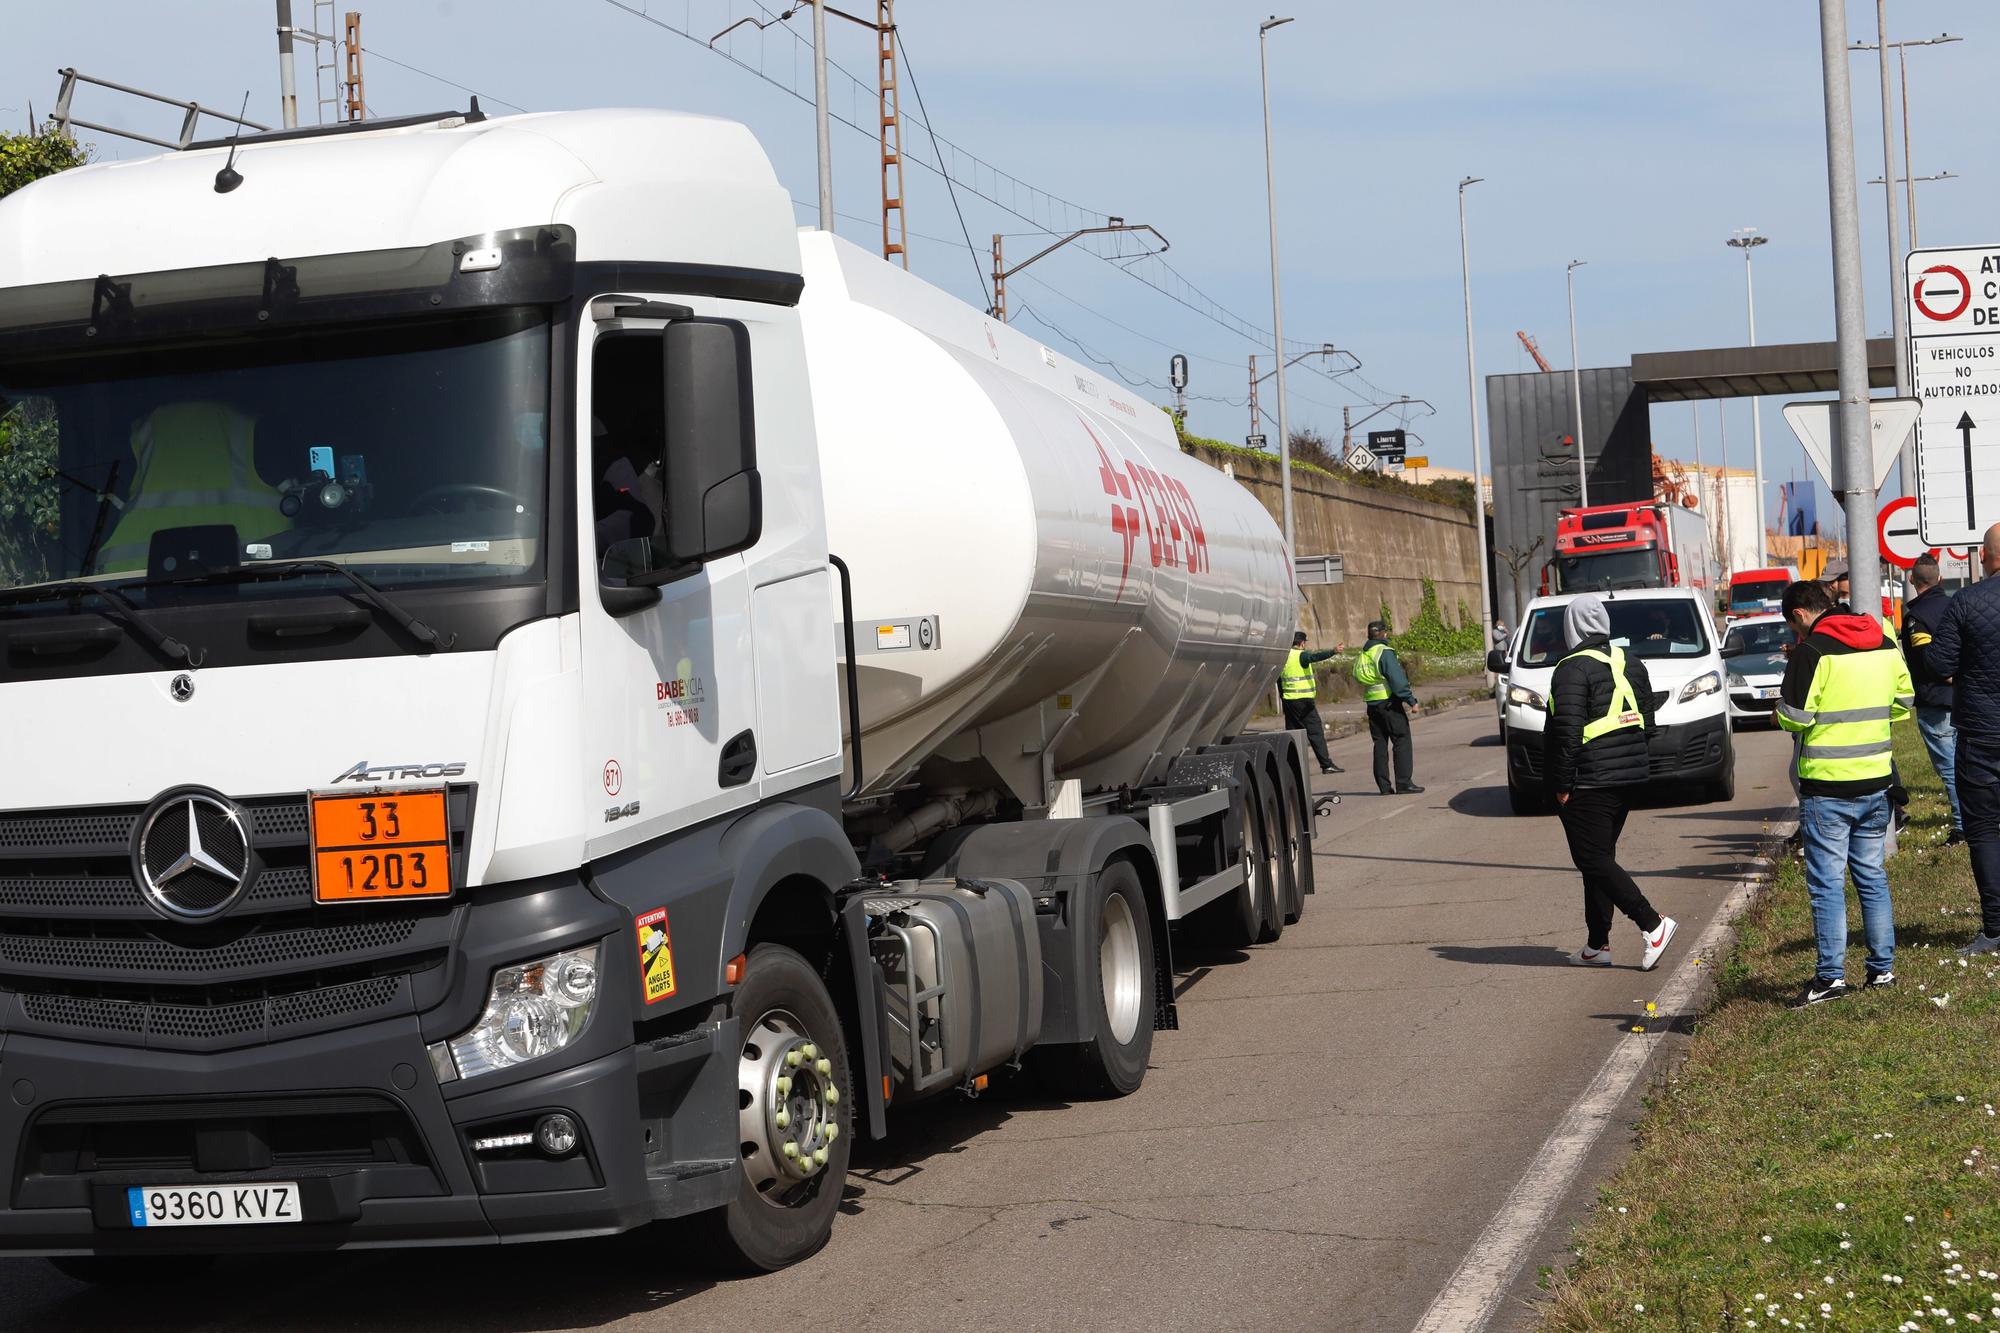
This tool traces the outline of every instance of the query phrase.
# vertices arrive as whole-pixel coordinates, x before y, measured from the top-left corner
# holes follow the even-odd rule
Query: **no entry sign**
[[[1919,533],[1917,502],[1914,497],[1901,497],[1883,506],[1878,517],[1879,549],[1883,559],[1904,570],[1910,569],[1927,548]]]
[[[1986,527],[2000,521],[2000,246],[1912,251],[1905,262],[1914,395],[1922,405],[1917,423],[1919,528],[1924,546],[1970,545],[1979,542]]]

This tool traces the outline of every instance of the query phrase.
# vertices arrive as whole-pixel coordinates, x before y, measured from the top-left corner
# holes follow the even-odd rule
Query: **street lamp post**
[[[1764,475],[1761,436],[1760,396],[1752,395],[1754,500],[1755,508],[1756,561],[1761,568],[1766,562],[1763,498]],[[1756,228],[1742,228],[1726,240],[1727,245],[1741,249],[1745,259],[1746,299],[1749,346],[1756,347],[1756,333],[1754,309],[1754,282],[1752,274],[1752,254],[1755,248],[1768,242],[1768,237],[1755,234]]]
[[[1589,507],[1586,460],[1582,424],[1582,409],[1580,389],[1580,363],[1578,359],[1573,277],[1575,269],[1584,265],[1587,261],[1571,260],[1566,267],[1566,284],[1568,296],[1569,326],[1572,358],[1572,395],[1574,414],[1574,436],[1578,459],[1579,507]]]
[[[1276,211],[1266,37],[1270,30],[1294,20],[1273,15],[1259,25],[1260,82],[1262,86],[1273,313],[1274,325],[1274,349],[1277,361],[1276,380],[1280,442],[1280,477],[1283,537],[1288,561],[1295,561],[1294,516],[1291,476],[1291,448],[1284,374],[1284,342],[1280,288],[1279,249]]]
[[[1475,559],[1478,567],[1480,592],[1479,611],[1482,649],[1491,648],[1491,595],[1487,559],[1486,519],[1481,491],[1482,464],[1472,312],[1469,277],[1469,248],[1467,236],[1465,193],[1467,187],[1480,182],[1482,178],[1465,176],[1457,187],[1466,342],[1469,425],[1471,437],[1473,466],[1473,513],[1475,521]]]

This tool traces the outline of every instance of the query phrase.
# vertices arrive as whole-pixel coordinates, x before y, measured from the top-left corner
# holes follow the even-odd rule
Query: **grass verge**
[[[1896,728],[1899,768],[1912,792],[1912,823],[1888,868],[1897,924],[1899,986],[1891,992],[1853,995],[1803,1012],[1785,1006],[1814,967],[1813,934],[1802,869],[1789,857],[1745,919],[1682,1065],[1652,1096],[1630,1161],[1600,1192],[1598,1207],[1577,1232],[1572,1267],[1548,1278],[1542,1328],[1553,1333],[1615,1329],[1943,1329],[2000,1325],[2000,1001],[1999,966],[1960,960],[1953,951],[1978,931],[1976,899],[1966,851],[1941,846],[1949,822],[1943,792],[1912,725]],[[1863,972],[1859,913],[1850,893],[1850,982]]]

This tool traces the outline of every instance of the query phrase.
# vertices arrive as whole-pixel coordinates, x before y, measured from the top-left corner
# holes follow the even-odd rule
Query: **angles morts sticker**
[[[656,908],[636,918],[636,933],[645,1003],[651,1004],[672,996],[677,988],[674,970],[666,908]]]

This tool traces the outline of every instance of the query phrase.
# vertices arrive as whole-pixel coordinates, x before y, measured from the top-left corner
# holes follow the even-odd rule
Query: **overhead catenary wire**
[[[526,113],[529,108],[480,90],[388,55],[371,46],[363,46],[362,50],[371,58],[385,61],[390,64],[514,111]]]
[[[915,156],[910,161],[1048,234],[1062,234],[1108,223],[1110,216],[1016,177],[937,133],[922,111],[920,95],[917,122],[932,140],[937,165]],[[800,56],[811,48],[806,37],[778,21],[779,16],[759,3],[742,7],[756,10],[764,23],[755,30],[760,59],[755,65],[734,53],[738,36],[731,32],[726,43],[711,45],[710,40],[625,0],[602,0],[611,7],[720,56],[803,103],[812,105],[813,93],[800,89]],[[1154,253],[1128,254],[1119,249],[1122,232],[1083,239],[1077,244],[1088,253],[1216,324],[1253,342],[1270,342],[1270,331],[1226,308]],[[790,82],[774,77],[765,66],[763,47],[777,33],[794,42],[793,76]],[[829,57],[827,69],[849,84],[850,105],[861,92],[872,102],[875,87]],[[874,140],[877,128],[862,124],[858,117],[829,105],[829,117]],[[1285,340],[1294,352],[1319,346],[1309,340]],[[732,0],[729,12],[734,19],[738,5]],[[734,29],[741,19],[723,29]]]
[[[943,161],[936,134],[930,123],[919,84],[899,30],[890,34],[899,53],[903,70],[907,73],[918,104],[919,122],[931,137],[933,152],[938,157],[939,170],[963,234],[968,251],[972,253],[976,274],[989,311],[993,306],[994,297],[983,265],[979,263],[978,253],[973,247],[969,230],[957,197],[955,186],[949,175],[942,171]]]

